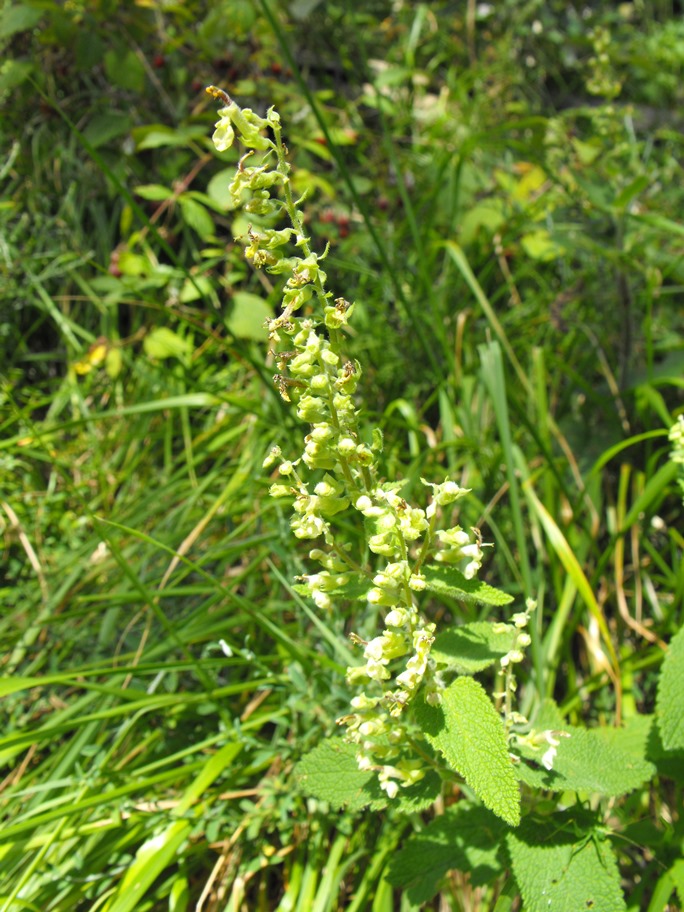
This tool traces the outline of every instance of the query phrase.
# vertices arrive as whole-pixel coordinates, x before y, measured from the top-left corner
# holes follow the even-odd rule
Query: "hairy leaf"
[[[359,770],[356,759],[356,747],[337,736],[322,742],[302,759],[296,767],[295,776],[302,791],[306,794],[327,802],[337,809],[345,807],[354,812],[368,806],[375,811],[390,805],[406,813],[420,811],[430,806],[439,795],[441,783],[436,773],[430,772],[414,786],[400,789],[396,799],[389,799],[386,793],[381,789],[375,772]]]
[[[497,662],[512,649],[518,631],[511,629],[499,630],[492,623],[483,622],[476,622],[466,625],[445,630],[438,634],[431,651],[431,656],[436,662],[444,664],[460,674],[474,674]]]
[[[626,907],[620,886],[620,876],[616,860],[603,829],[596,822],[592,815],[567,812],[556,814],[552,820],[525,819],[518,829],[509,832],[506,838],[515,877],[519,885],[526,912],[578,912],[582,910],[597,912],[624,912]]]
[[[387,877],[390,883],[405,890],[410,903],[420,904],[428,901],[437,893],[443,874],[452,869],[470,873],[470,882],[473,886],[490,885],[503,868],[502,843],[505,828],[501,821],[485,808],[467,801],[463,801],[446,809],[445,813],[431,821],[424,830],[411,836],[404,847],[393,856]]]
[[[429,742],[443,754],[448,764],[461,775],[486,806],[510,825],[518,825],[520,818],[520,797],[515,774],[509,755],[506,737],[501,719],[481,685],[470,677],[459,677],[444,691],[441,705],[436,707],[423,703],[417,707],[418,719]]]
[[[468,579],[456,568],[449,566],[430,565],[425,567],[426,588],[437,595],[451,598],[470,603],[481,603],[496,606],[503,606],[513,601],[513,597],[477,579]]]
[[[684,627],[682,627],[672,640],[664,660],[658,685],[657,708],[658,721],[663,745],[666,750],[679,750],[684,749],[684,695]]]
[[[552,770],[542,770],[540,766],[543,748],[536,752],[523,746],[520,753],[524,760],[532,761],[539,769],[533,769],[522,762],[516,769],[519,778],[534,787],[557,791],[569,790],[591,792],[612,796],[618,796],[634,790],[653,777],[656,767],[644,758],[645,741],[634,737],[630,730],[625,730],[621,736],[618,730],[610,737],[600,730],[590,730],[562,724],[557,710],[553,704],[547,703],[535,722],[536,730],[551,730],[565,734],[559,738],[556,756],[552,759]]]

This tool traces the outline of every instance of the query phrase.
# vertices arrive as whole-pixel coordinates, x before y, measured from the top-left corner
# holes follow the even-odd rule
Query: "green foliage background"
[[[565,873],[583,852],[605,867],[604,843],[616,853],[628,909],[664,910],[683,900],[680,737],[669,730],[665,747],[650,727],[665,646],[681,627],[684,592],[682,506],[666,434],[682,409],[684,370],[682,123],[684,25],[673,3],[425,3],[91,2],[6,2],[0,14],[2,134],[0,224],[0,468],[2,693],[5,723],[0,734],[0,910],[290,909],[495,909],[534,908],[535,883],[516,883],[507,871],[518,857],[540,868],[535,832],[564,832],[558,865]],[[519,696],[522,710],[533,715],[554,699],[566,724],[598,728],[608,740],[616,723],[647,751],[657,778],[622,798],[599,802],[589,789],[561,796],[566,818],[549,822],[552,801],[528,802],[541,821],[508,837],[507,857],[465,834],[499,826],[479,806],[447,795],[445,813],[342,812],[300,794],[293,771],[301,756],[331,734],[346,705],[347,632],[372,635],[377,619],[353,603],[322,617],[292,587],[304,564],[260,463],[272,444],[296,452],[301,429],[273,389],[262,321],[278,306],[278,285],[247,267],[233,238],[246,232],[246,219],[228,208],[227,185],[239,152],[215,153],[209,140],[215,113],[202,88],[212,82],[261,112],[274,103],[282,115],[315,246],[330,244],[329,286],[357,304],[352,352],[363,365],[366,422],[384,429],[388,476],[408,478],[408,492],[448,475],[474,490],[459,521],[495,543],[483,577],[517,599],[537,598],[539,624]],[[474,623],[506,611],[443,595],[431,606],[437,623]],[[675,647],[660,704],[682,695]]]

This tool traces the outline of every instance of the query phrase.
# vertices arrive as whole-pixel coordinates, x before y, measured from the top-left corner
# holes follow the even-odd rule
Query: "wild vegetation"
[[[3,194],[0,210],[0,522],[3,552],[0,910],[64,910],[497,910],[673,910],[684,902],[683,838],[684,560],[684,347],[681,105],[684,27],[672,3],[411,3],[229,2],[112,4],[24,0],[0,12]]]

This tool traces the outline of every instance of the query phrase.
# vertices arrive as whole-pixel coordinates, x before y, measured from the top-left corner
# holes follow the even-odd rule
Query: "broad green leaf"
[[[265,340],[268,334],[265,324],[273,315],[272,309],[265,300],[254,294],[247,292],[236,292],[232,298],[233,308],[227,322],[227,326],[230,332],[237,338],[253,339],[258,341]]]
[[[204,126],[184,126],[172,127],[162,124],[151,124],[135,128],[131,131],[138,151],[170,145],[175,146],[187,145],[193,141],[204,141],[206,132]]]
[[[302,791],[306,794],[327,802],[337,810],[346,806],[352,813],[368,806],[372,810],[379,810],[389,805],[406,813],[417,812],[430,806],[440,794],[440,779],[435,773],[430,772],[419,783],[409,788],[401,788],[396,798],[390,800],[380,786],[375,772],[359,770],[356,759],[356,746],[336,736],[322,742],[302,759],[296,767],[295,776]]]
[[[128,249],[121,252],[118,262],[118,267],[121,273],[126,276],[143,276],[150,272],[151,265],[149,259],[143,255],[134,253]]]
[[[470,603],[480,603],[495,606],[503,606],[513,601],[513,597],[477,579],[468,579],[456,568],[449,566],[432,564],[425,567],[426,588],[439,596],[447,597]]]
[[[435,707],[419,702],[417,709],[418,720],[428,741],[443,754],[450,767],[459,773],[487,807],[513,827],[520,821],[520,798],[518,785],[508,750],[508,745],[502,721],[481,685],[471,677],[459,677],[443,692],[441,705]]]
[[[232,180],[235,174],[235,168],[230,168],[221,171],[214,175],[210,180],[207,187],[207,194],[218,208],[224,211],[230,210],[234,208],[232,197],[229,188]]]
[[[185,223],[195,231],[202,239],[212,238],[215,232],[213,220],[206,208],[200,203],[184,194],[179,197],[178,201]]]
[[[6,39],[19,32],[31,29],[38,23],[46,12],[32,5],[20,4],[6,4],[0,14],[0,39]]]
[[[625,720],[624,724],[618,728],[607,725],[593,730],[597,736],[609,744],[641,760],[649,758],[649,741],[654,722],[654,716],[637,714]]]
[[[184,282],[179,295],[179,300],[183,303],[189,303],[198,299],[204,296],[210,297],[213,288],[211,280],[206,276],[196,276],[192,278],[187,278]]]
[[[443,630],[437,635],[430,654],[437,663],[444,664],[460,674],[474,674],[497,662],[512,649],[518,633],[515,629],[498,630],[493,624],[485,622],[475,622],[470,624]]]
[[[506,838],[514,873],[522,895],[525,912],[579,912],[584,909],[599,912],[625,912],[626,906],[620,886],[620,875],[615,856],[602,828],[597,826],[591,815],[567,812],[557,814],[550,820],[525,819],[519,828],[509,832]]]
[[[390,883],[405,890],[407,898],[416,905],[427,902],[438,892],[442,878],[447,871],[454,869],[470,873],[470,882],[473,886],[490,885],[505,867],[502,855],[502,841],[505,829],[501,821],[485,808],[464,800],[446,809],[444,814],[435,818],[422,831],[411,836],[403,848],[392,857],[387,876]]]
[[[144,350],[149,357],[162,360],[174,357],[181,358],[192,350],[192,345],[190,341],[181,337],[166,327],[158,327],[145,336],[143,343]]]
[[[652,778],[655,773],[655,766],[644,759],[636,758],[631,754],[605,742],[598,732],[572,727],[567,730],[571,737],[561,739],[551,772],[560,778],[553,777],[547,787],[555,791],[571,789],[577,791],[595,792],[610,796],[621,796],[639,787]]]
[[[658,722],[663,745],[666,750],[684,750],[684,627],[682,627],[671,641],[663,663],[658,684],[657,707]]]
[[[329,199],[335,199],[336,195],[335,186],[319,174],[303,169],[297,168],[292,177],[292,183],[293,191],[299,194],[306,192],[310,194],[315,191],[319,191],[321,194]],[[315,153],[329,160],[331,156],[326,148],[312,142],[305,144]]]
[[[551,730],[564,732],[568,737],[560,737],[551,770],[542,770],[541,761],[544,749],[535,752],[527,748],[520,749],[523,759],[533,761],[537,769],[526,768],[522,762],[516,769],[519,778],[533,786],[557,792],[569,790],[613,796],[619,796],[634,790],[653,777],[656,770],[654,765],[648,761],[631,740],[631,735],[627,733],[609,738],[601,730],[591,730],[563,724],[554,705],[547,701],[543,710],[534,721],[534,726],[537,731]]]

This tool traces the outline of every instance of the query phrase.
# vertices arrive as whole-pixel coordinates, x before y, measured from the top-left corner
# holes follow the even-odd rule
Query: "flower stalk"
[[[347,682],[358,691],[351,701],[351,711],[338,720],[355,746],[359,768],[377,772],[381,786],[390,797],[421,779],[428,768],[423,757],[405,758],[403,748],[412,738],[407,710],[421,689],[429,703],[438,704],[444,683],[430,655],[436,627],[420,611],[419,598],[427,583],[422,569],[429,558],[458,567],[469,580],[477,574],[483,559],[483,542],[460,527],[438,529],[439,518],[469,492],[451,480],[429,485],[433,491],[426,509],[410,505],[401,495],[402,482],[381,482],[382,432],[376,428],[367,440],[361,433],[355,396],[362,373],[362,366],[344,353],[345,332],[355,305],[327,290],[324,257],[312,250],[300,207],[304,199],[294,200],[287,154],[278,113],[272,107],[264,118],[238,106],[224,91],[211,87],[206,91],[222,103],[213,139],[217,149],[224,152],[236,138],[247,148],[230,187],[233,203],[255,218],[242,240],[248,260],[272,274],[285,276],[281,313],[268,322],[268,335],[279,371],[273,379],[284,401],[292,402],[301,421],[309,426],[302,453],[295,459],[284,458],[279,447],[273,447],[263,466],[277,466],[280,479],[269,489],[272,496],[292,499],[291,528],[296,538],[313,542],[308,557],[318,569],[302,577],[306,592],[320,610],[329,611],[352,585],[364,584],[367,605],[384,616],[382,628],[369,642],[352,633],[352,640],[362,651],[362,661],[347,670]],[[367,547],[378,560],[371,568],[353,555],[338,526],[339,516],[352,512],[364,525]],[[273,227],[285,218],[289,227]]]

